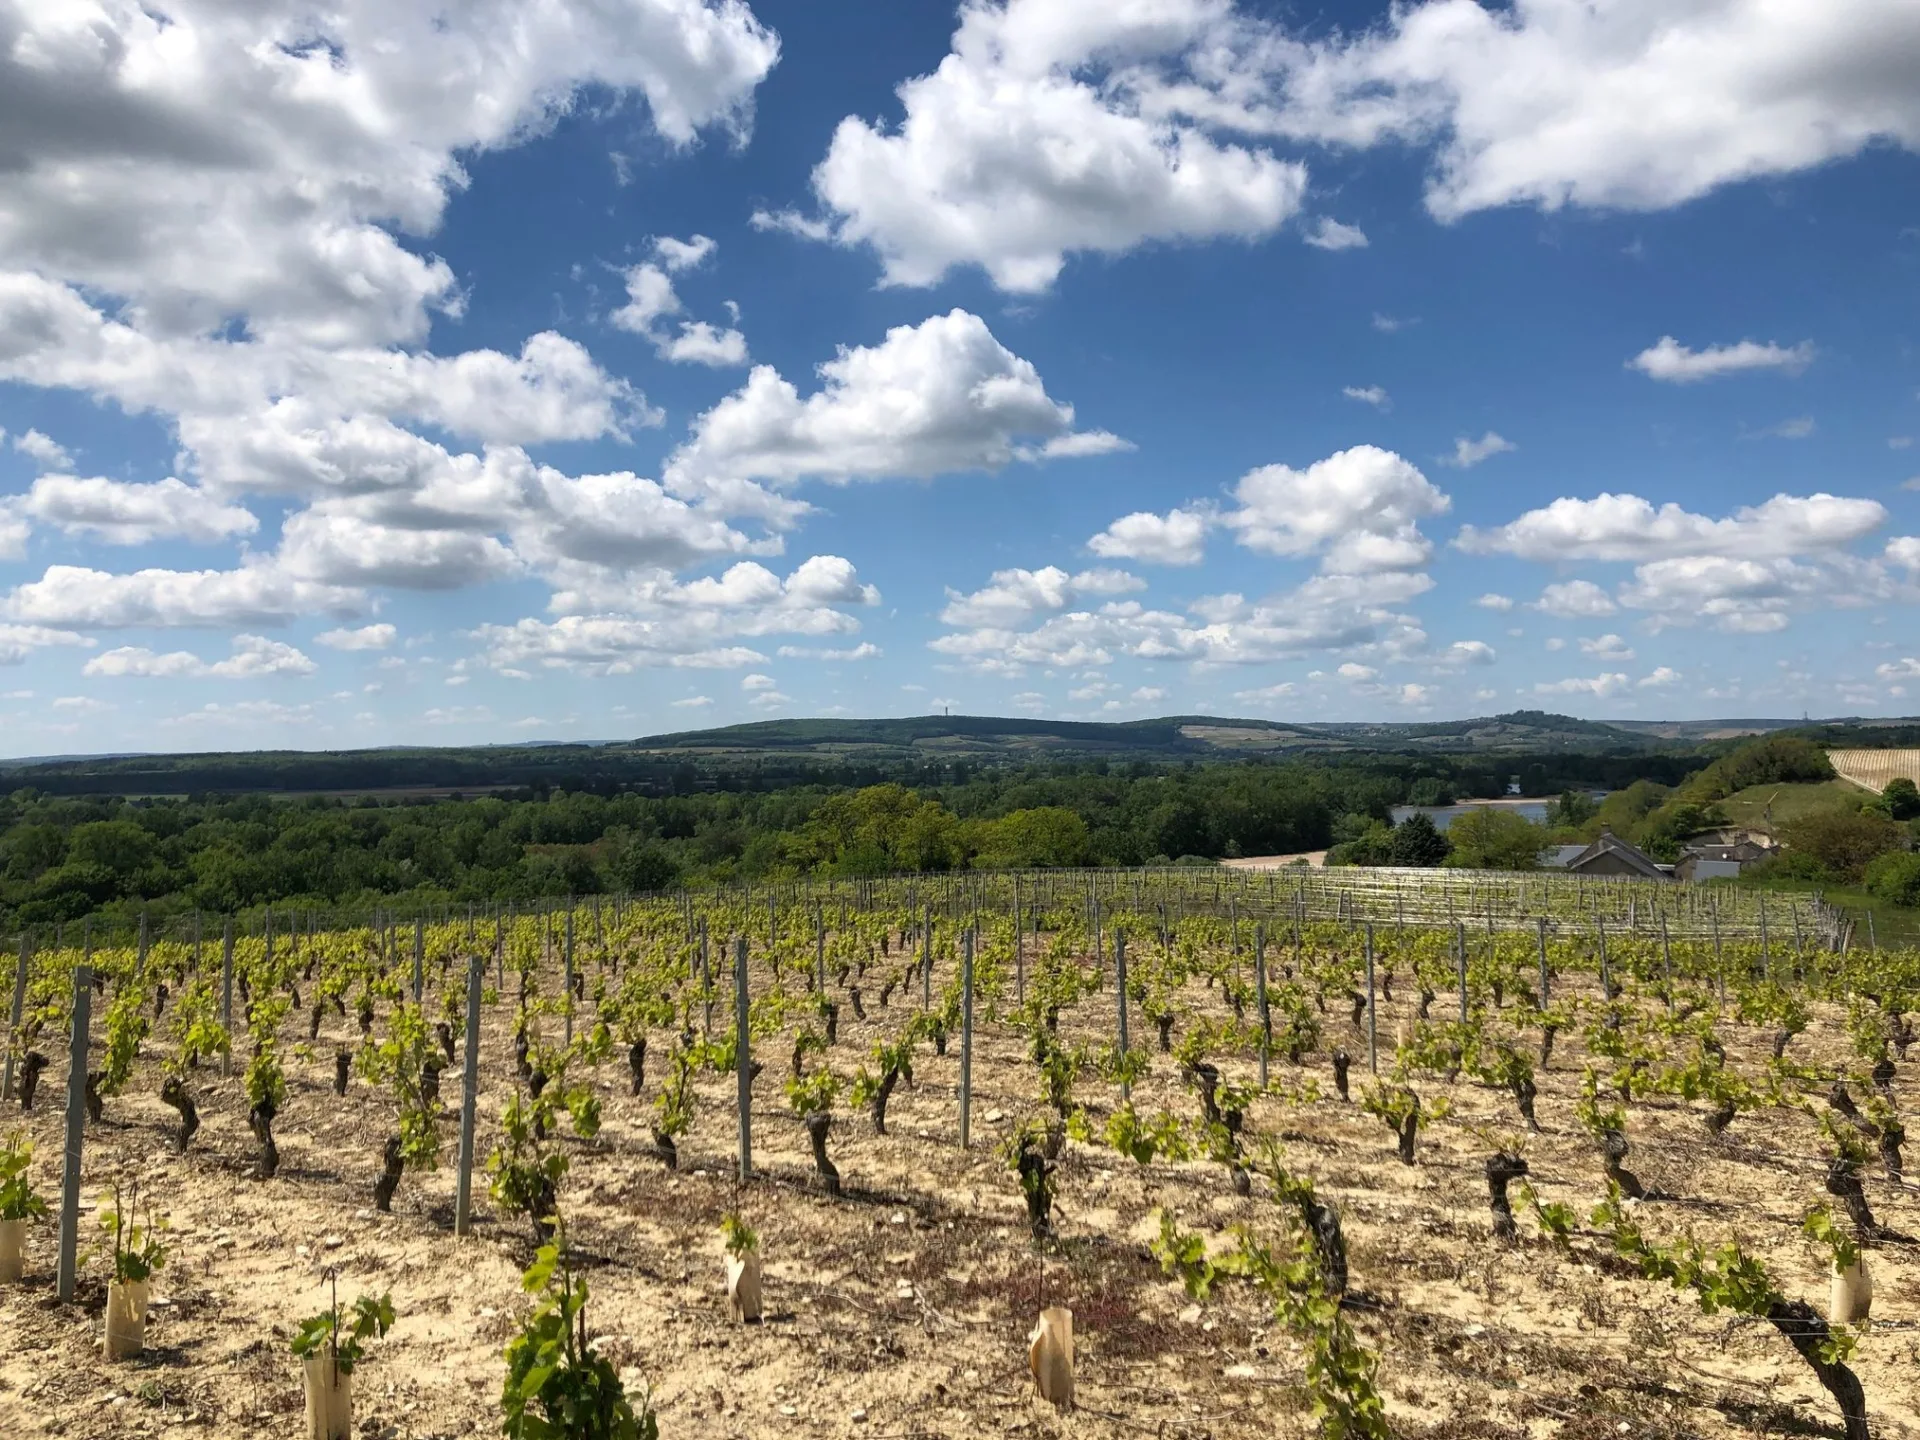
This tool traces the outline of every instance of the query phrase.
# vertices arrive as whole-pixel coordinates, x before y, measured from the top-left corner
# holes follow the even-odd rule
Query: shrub
[[[1780,827],[1788,850],[1813,858],[1839,882],[1858,884],[1872,859],[1902,846],[1902,832],[1893,822],[1881,815],[1836,810],[1815,812]]]
[[[1511,810],[1485,807],[1470,810],[1453,821],[1447,836],[1453,848],[1446,862],[1449,866],[1510,871],[1528,871],[1538,868],[1538,857],[1545,840],[1545,831]]]
[[[1920,907],[1920,854],[1901,851],[1880,855],[1868,864],[1864,873],[1865,888],[1876,898],[1890,904],[1908,907]]]

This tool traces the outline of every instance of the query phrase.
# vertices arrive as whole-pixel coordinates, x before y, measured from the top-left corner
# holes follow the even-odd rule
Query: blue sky
[[[1195,712],[1293,719],[1435,719],[1542,707],[1601,719],[1920,712],[1920,11],[1875,0],[1834,0],[1792,16],[1759,0],[1524,0],[1280,6],[1210,0],[755,1],[338,0],[319,22],[305,5],[0,0],[0,259],[0,754],[616,738],[770,716],[960,712],[1112,719]]]

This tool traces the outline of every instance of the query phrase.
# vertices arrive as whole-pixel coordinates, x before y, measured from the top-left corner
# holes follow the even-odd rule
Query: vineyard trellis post
[[[1469,1022],[1468,962],[1466,933],[1463,922],[1456,922],[1455,929],[1456,951],[1459,997],[1459,1021],[1464,1028]]]
[[[232,916],[228,916],[224,921],[223,944],[221,1016],[222,1029],[230,1039],[222,1054],[222,1077],[231,1076],[231,1054],[234,942],[234,925]]]
[[[142,906],[139,917],[136,963],[134,977],[137,986],[142,981],[148,957],[149,939],[148,910]]]
[[[934,924],[932,905],[927,905],[923,915],[923,921],[920,970],[922,983],[921,1005],[923,1010],[930,1008],[930,990],[932,966],[932,940]]]
[[[471,1184],[475,1148],[480,1022],[484,961],[479,951],[474,950],[469,957],[465,1043],[455,1216],[455,1235],[464,1237],[470,1228]]]
[[[1550,980],[1547,937],[1547,921],[1544,915],[1537,918],[1540,994],[1541,1008],[1545,1009],[1550,1003]]]
[[[1121,1090],[1123,1102],[1130,1100],[1130,1085],[1126,1079],[1124,1066],[1130,1050],[1127,981],[1126,948],[1124,932],[1116,928],[1114,935],[1114,948],[1118,996],[1118,1042],[1122,1068]]]
[[[1024,1004],[1024,939],[1022,925],[1022,912],[1019,877],[1015,875],[1013,882],[1013,929],[1016,1005]]]
[[[1264,921],[1255,926],[1255,967],[1256,1011],[1260,1028],[1258,1056],[1260,1086],[1268,1085],[1271,1042],[1271,1028],[1267,984],[1266,951],[1266,933]]]
[[[1368,1056],[1370,1073],[1378,1074],[1377,1018],[1374,940],[1372,923],[1368,922],[1364,928],[1363,947],[1367,990],[1366,999]]]
[[[1724,1008],[1726,1001],[1725,971],[1719,922],[1719,902],[1717,894],[1713,899],[1711,910],[1715,968],[1719,1002]]]
[[[815,910],[816,929],[815,986],[817,993],[824,997],[826,992],[825,935],[824,910],[820,904],[816,903]]]
[[[1093,954],[1095,962],[1095,971],[1097,980],[1102,969],[1101,960],[1103,950],[1102,939],[1102,918],[1100,902],[1096,891],[1091,903],[1092,928],[1093,932]]]
[[[424,980],[423,975],[425,948],[424,920],[419,917],[415,919],[412,965],[412,998],[416,1006],[422,1002]]]
[[[738,1175],[742,1183],[752,1178],[751,1136],[750,1013],[746,937],[743,932],[735,938],[736,1068],[739,1131]]]
[[[962,995],[961,1019],[962,1023],[959,1098],[960,1145],[964,1150],[970,1146],[971,1077],[973,1032],[973,982],[974,938],[972,930],[963,936],[961,985]]]
[[[563,969],[563,995],[564,1041],[566,1046],[571,1047],[574,1029],[575,926],[573,901],[571,895],[568,900],[564,934]]]
[[[1661,915],[1661,935],[1664,981],[1666,989],[1666,1006],[1669,1016],[1674,1015],[1675,1005],[1673,990],[1672,960],[1669,931],[1666,915],[1664,911]]]
[[[93,975],[92,965],[83,964],[74,970],[64,1161],[58,1242],[57,1295],[62,1304],[72,1302],[75,1291],[83,1140],[86,1117],[85,1098]]]
[[[24,928],[20,936],[18,961],[10,1008],[7,1044],[4,1065],[4,1079],[0,1083],[0,1099],[12,1099],[16,1042],[23,1014],[31,952],[31,944],[28,932]]]
[[[1770,944],[1765,892],[1759,896],[1759,922],[1761,949],[1760,961],[1763,978],[1771,979]]]
[[[710,962],[708,918],[704,913],[699,917],[698,938],[698,953],[704,1009],[703,1034],[710,1034],[712,1029],[714,998]]]
[[[1598,960],[1599,976],[1603,997],[1609,1000],[1613,998],[1610,977],[1604,918],[1596,914],[1596,929],[1598,948]]]

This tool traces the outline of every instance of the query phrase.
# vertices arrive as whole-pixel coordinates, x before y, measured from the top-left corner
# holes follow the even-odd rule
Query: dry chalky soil
[[[830,1141],[846,1190],[834,1200],[814,1190],[808,1140],[783,1099],[786,1047],[767,1044],[753,1112],[756,1177],[736,1187],[733,1077],[705,1072],[677,1174],[655,1159],[648,1124],[664,1065],[657,1058],[637,1099],[619,1057],[594,1071],[606,1122],[594,1141],[560,1138],[573,1162],[560,1196],[603,1352],[652,1398],[665,1437],[1155,1436],[1194,1440],[1315,1434],[1300,1347],[1258,1292],[1229,1282],[1197,1306],[1151,1255],[1158,1206],[1217,1241],[1236,1223],[1278,1234],[1280,1218],[1260,1176],[1243,1199],[1217,1162],[1138,1165],[1105,1146],[1068,1142],[1058,1167],[1057,1242],[1036,1251],[1002,1142],[1041,1102],[1023,1034],[983,1019],[975,1039],[972,1148],[957,1143],[958,1037],[942,1058],[923,1045],[882,1136],[842,1103]],[[392,1104],[356,1075],[343,1099],[332,1094],[334,1051],[359,1044],[358,1027],[330,1017],[308,1057],[304,1011],[289,1016],[278,1178],[256,1183],[239,1073],[196,1072],[202,1129],[185,1155],[174,1154],[175,1112],[161,1104],[157,1041],[86,1137],[84,1238],[92,1245],[103,1188],[136,1178],[170,1227],[143,1357],[111,1366],[102,1359],[103,1270],[96,1254],[70,1307],[53,1302],[54,1229],[31,1235],[25,1285],[0,1288],[0,1438],[243,1440],[304,1434],[300,1371],[287,1346],[297,1320],[324,1307],[329,1266],[343,1296],[391,1291],[399,1322],[356,1373],[356,1434],[409,1440],[499,1432],[503,1348],[529,1305],[519,1281],[533,1250],[525,1218],[500,1216],[477,1175],[475,1233],[452,1236],[458,1067],[448,1068],[442,1168],[403,1179],[391,1215],[371,1208]],[[1542,1200],[1572,1204],[1582,1225],[1561,1249],[1522,1210],[1517,1244],[1493,1240],[1482,1167],[1495,1139],[1520,1130],[1509,1095],[1467,1080],[1415,1082],[1454,1111],[1422,1133],[1416,1165],[1400,1164],[1387,1127],[1335,1095],[1324,1047],[1275,1079],[1319,1082],[1317,1099],[1260,1098],[1248,1121],[1342,1213],[1350,1253],[1352,1326],[1381,1358],[1378,1379],[1396,1433],[1466,1438],[1838,1436],[1838,1416],[1806,1365],[1763,1322],[1702,1312],[1692,1296],[1638,1277],[1584,1223],[1604,1189],[1595,1145],[1573,1116],[1585,1054],[1569,1032],[1538,1079],[1541,1130],[1526,1150]],[[1640,1207],[1649,1234],[1738,1242],[1767,1263],[1785,1293],[1826,1307],[1827,1275],[1800,1222],[1825,1195],[1816,1119],[1800,1109],[1744,1112],[1721,1140],[1706,1134],[1703,1105],[1658,1098],[1630,1105],[1631,1167],[1674,1199]],[[1855,1355],[1876,1435],[1920,1437],[1920,1246],[1873,1246],[1874,1322]],[[1046,1305],[1074,1311],[1079,1406],[1063,1416],[1033,1397],[1026,1337]],[[767,1271],[763,1323],[729,1322],[719,1220],[734,1205],[759,1233]],[[509,1004],[485,1012],[479,1155],[490,1153],[513,1085]],[[34,1112],[0,1117],[32,1133],[40,1191],[58,1192],[65,1055],[54,1055]],[[846,1008],[827,1062],[848,1077],[878,1037],[896,1035],[913,1008],[897,996],[862,1022]],[[1169,1055],[1155,1052],[1135,1105],[1193,1117],[1199,1104]],[[1873,1166],[1866,1189],[1885,1227],[1920,1236],[1920,1187],[1893,1185]],[[1843,1017],[1823,1007],[1791,1053],[1807,1064],[1847,1065]],[[1110,1040],[1111,987],[1061,1016],[1063,1041]],[[1729,1062],[1756,1076],[1767,1061],[1767,1036],[1723,1018]],[[1365,1041],[1335,1006],[1321,1042],[1351,1051],[1355,1100],[1367,1078]],[[1119,1098],[1114,1086],[1083,1078],[1076,1093],[1098,1134]],[[1905,1114],[1920,1108],[1920,1054],[1894,1081]],[[1224,1013],[1217,993],[1191,981],[1180,999],[1190,1014]],[[1380,1011],[1383,1048],[1411,1009],[1404,994]],[[1252,1083],[1252,1057],[1222,1062],[1229,1079]]]

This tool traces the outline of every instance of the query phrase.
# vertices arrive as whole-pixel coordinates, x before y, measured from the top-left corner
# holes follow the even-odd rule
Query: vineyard
[[[1877,794],[1883,791],[1889,781],[1901,777],[1920,783],[1920,749],[1834,749],[1827,753],[1836,773],[1842,778]]]
[[[1920,1190],[1903,1175],[1904,1116],[1915,1110],[1920,952],[1874,949],[1812,896],[1461,872],[1239,873],[1199,869],[903,879],[415,914],[175,916],[125,935],[74,927],[19,936],[0,1120],[0,1433],[9,1436],[970,1436],[979,1434],[1353,1437],[1920,1436]]]

